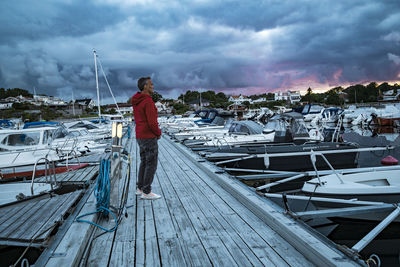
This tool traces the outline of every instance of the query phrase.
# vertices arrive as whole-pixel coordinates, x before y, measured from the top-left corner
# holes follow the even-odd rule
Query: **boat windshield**
[[[291,129],[293,134],[296,135],[308,135],[308,131],[304,123],[301,121],[295,120],[297,121],[292,121],[292,124]]]
[[[40,140],[40,132],[25,132],[23,133],[17,133],[8,135],[3,139],[1,143],[4,145],[11,146],[31,146],[38,145]]]
[[[239,124],[233,123],[230,128],[229,131],[231,133],[251,134],[250,133],[250,132],[248,128],[243,125]]]

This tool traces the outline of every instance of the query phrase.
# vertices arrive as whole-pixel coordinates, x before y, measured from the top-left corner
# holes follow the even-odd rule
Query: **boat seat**
[[[371,186],[390,186],[390,184],[388,180],[383,178],[383,179],[370,180],[366,181],[361,181],[355,183],[363,184]]]

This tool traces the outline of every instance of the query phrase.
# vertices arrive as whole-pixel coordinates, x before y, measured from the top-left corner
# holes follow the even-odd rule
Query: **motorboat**
[[[169,131],[170,132],[179,132],[182,128],[187,127],[194,127],[198,125],[202,125],[209,124],[217,117],[218,113],[218,111],[214,109],[202,109],[204,110],[199,110],[193,113],[187,117],[172,117],[161,123],[160,122],[160,127]]]
[[[228,145],[251,144],[263,144],[270,143],[273,141],[275,134],[274,132],[268,133],[263,133],[263,126],[253,121],[233,121],[227,133],[222,136],[218,136],[208,141],[207,140],[198,142],[185,142],[184,144],[194,150],[199,151],[217,147],[224,145]]]
[[[42,127],[38,128],[17,130],[0,130],[0,168],[23,166],[35,164],[40,158],[46,158],[51,161],[58,161],[60,158],[56,151],[51,147],[53,127]]]
[[[346,199],[355,199],[363,201],[376,201],[390,203],[400,203],[400,169],[394,169],[392,170],[388,170],[364,172],[347,174],[342,174],[336,173],[312,179],[304,184],[302,191],[304,194],[318,197],[322,197]]]
[[[376,112],[372,113],[372,122],[375,124],[382,126],[396,126],[397,122],[399,122],[400,120],[400,110],[394,105],[386,105],[384,109],[376,109]]]
[[[85,128],[91,133],[100,136],[102,136],[103,139],[107,139],[111,138],[111,124],[96,124],[89,121],[82,120],[80,121],[67,122],[63,124],[66,128],[67,129]]]
[[[305,122],[309,122],[313,120],[317,115],[321,113],[321,111],[325,108],[321,105],[315,104],[307,104],[302,108],[301,113]]]
[[[337,151],[339,152],[325,155],[334,168],[353,168],[357,167],[358,152],[348,152],[345,150],[354,149],[358,149],[357,145],[349,143],[327,142],[307,142],[302,144],[286,143],[280,143],[257,146],[238,146],[230,148],[226,147],[222,147],[217,150],[201,154],[209,161],[218,163],[218,165],[223,167],[240,169],[261,170],[292,171],[307,171],[314,170],[312,162],[310,158],[309,152]],[[323,159],[317,158],[315,165],[317,169],[329,169],[329,167]],[[287,156],[274,157],[274,154],[287,154]],[[298,154],[293,157],[293,153]]]
[[[202,126],[188,127],[183,129],[183,131],[173,134],[172,133],[172,137],[179,141],[190,140],[194,140],[199,138],[203,139],[207,138],[209,139],[213,137],[220,136],[222,136],[227,133],[229,129],[232,122],[233,121],[229,120],[226,122],[222,118],[218,117],[216,117],[212,124],[206,126]]]

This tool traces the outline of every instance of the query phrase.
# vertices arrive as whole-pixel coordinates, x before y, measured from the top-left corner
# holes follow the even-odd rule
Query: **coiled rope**
[[[111,189],[109,173],[110,173],[110,160],[104,159],[101,162],[100,167],[99,176],[98,176],[94,192],[96,199],[96,211],[84,214],[77,217],[76,220],[78,222],[85,222],[93,225],[107,232],[112,232],[116,230],[118,226],[118,222],[116,217],[109,208],[110,198],[110,189]],[[85,220],[80,218],[96,213],[100,213],[102,216],[106,216],[110,213],[113,217],[115,222],[115,226],[110,229],[105,228],[91,221]]]

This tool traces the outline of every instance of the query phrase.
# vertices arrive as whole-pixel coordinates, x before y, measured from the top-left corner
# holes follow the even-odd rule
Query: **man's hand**
[[[157,139],[160,139],[161,138],[161,134],[160,136],[157,136]]]

